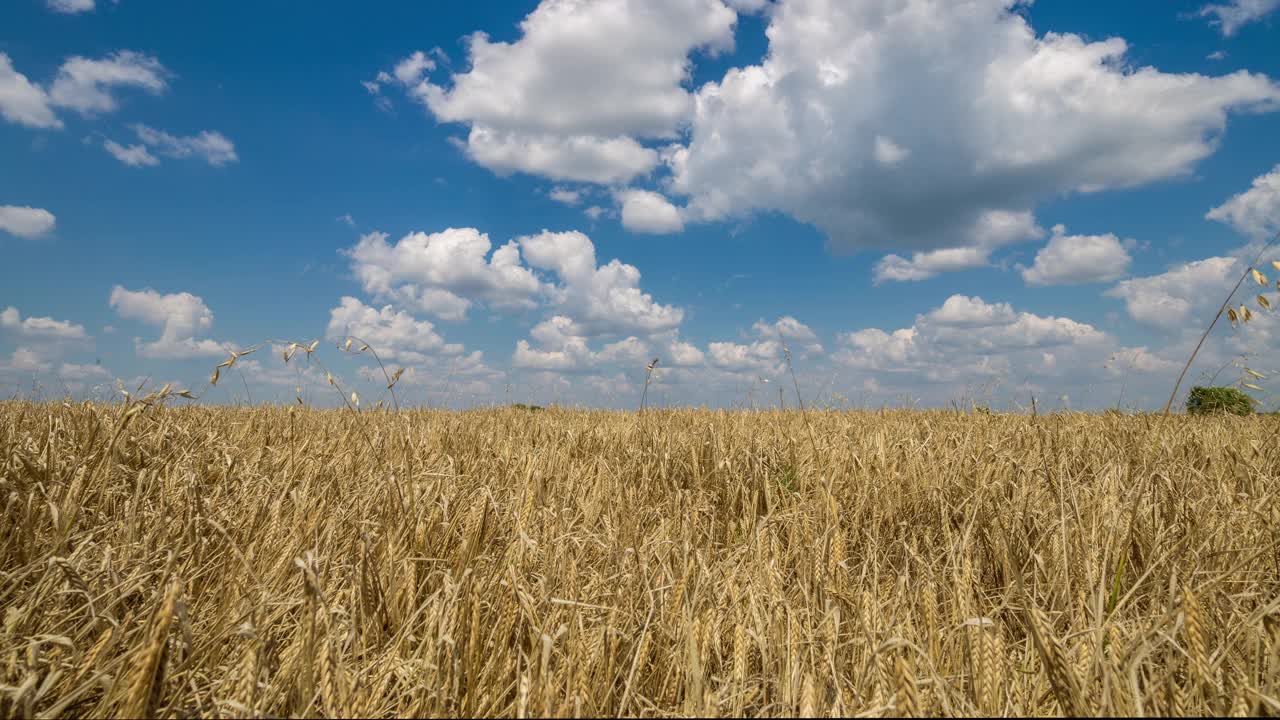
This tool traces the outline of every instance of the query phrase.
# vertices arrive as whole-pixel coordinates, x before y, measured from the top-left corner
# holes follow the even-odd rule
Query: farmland
[[[322,716],[868,715],[1241,714],[1280,713],[1280,419],[1263,417],[990,414],[935,411],[844,412],[661,410],[642,413],[521,409],[376,411],[11,402],[0,404],[0,609],[1,715]]]

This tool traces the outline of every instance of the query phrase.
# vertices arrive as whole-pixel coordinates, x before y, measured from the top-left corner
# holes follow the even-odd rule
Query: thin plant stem
[[[1245,269],[1239,280],[1225,299],[1209,325],[1204,332],[1183,368],[1173,389],[1162,414],[1168,415],[1179,390],[1180,386],[1200,349],[1215,325],[1222,315],[1240,287],[1266,251],[1275,243],[1278,238],[1273,238],[1264,245],[1255,258]]]

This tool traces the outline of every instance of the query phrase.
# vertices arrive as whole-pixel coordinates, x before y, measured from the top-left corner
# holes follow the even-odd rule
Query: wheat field
[[[439,410],[381,411],[9,402],[0,405],[0,609],[0,714],[7,716],[268,716],[1099,715],[1274,714],[1280,711],[1279,419],[1067,414],[1034,416],[936,411],[808,412]]]

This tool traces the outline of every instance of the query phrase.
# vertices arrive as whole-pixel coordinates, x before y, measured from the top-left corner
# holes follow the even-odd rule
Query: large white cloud
[[[162,294],[149,288],[135,292],[116,284],[111,291],[108,303],[120,317],[135,320],[161,328],[161,336],[157,339],[148,343],[135,338],[136,351],[143,357],[166,359],[180,359],[226,355],[227,346],[214,340],[196,337],[211,328],[214,317],[212,312],[200,297],[185,292]]]
[[[25,206],[7,206],[0,206],[0,230],[27,239],[33,239],[43,236],[52,230],[56,223],[55,215],[44,209]]]
[[[1119,238],[1111,233],[1100,235],[1067,235],[1064,226],[1058,225],[1053,230],[1053,235],[1047,245],[1038,252],[1031,267],[1022,270],[1021,274],[1027,285],[1038,286],[1095,283],[1115,280],[1125,276],[1132,259]]]
[[[413,97],[422,102],[439,121],[470,125],[467,149],[474,161],[501,172],[522,171],[559,179],[622,183],[655,167],[659,155],[636,140],[672,138],[689,113],[692,98],[684,87],[690,73],[690,52],[699,49],[715,51],[731,47],[736,14],[720,0],[545,0],[520,23],[521,38],[513,42],[493,42],[482,31],[468,38],[469,70],[453,74],[448,85],[431,81],[425,74],[434,66],[419,52],[396,67],[395,79]]]
[[[1210,210],[1207,215],[1208,218],[1229,224],[1243,234],[1257,240],[1269,239],[1280,232],[1280,164],[1269,172],[1254,179],[1250,189],[1234,196],[1223,204]]]
[[[392,245],[383,233],[371,233],[361,238],[349,252],[354,274],[374,297],[451,320],[461,320],[477,301],[495,309],[531,309],[547,305],[574,322],[573,334],[587,337],[600,335],[653,334],[677,328],[683,317],[682,309],[658,303],[640,288],[640,270],[616,259],[599,266],[593,243],[583,232],[544,232],[514,239],[494,251],[488,236],[473,228],[452,228],[436,233],[411,233]]]
[[[819,226],[839,247],[882,247],[921,250],[993,246],[979,238],[980,219],[994,210],[1016,216],[1059,194],[1125,187],[1185,174],[1213,150],[1230,111],[1273,111],[1280,103],[1280,88],[1264,76],[1243,72],[1219,77],[1167,73],[1126,63],[1127,44],[1119,37],[1091,43],[1076,35],[1049,33],[1038,37],[1010,0],[884,2],[877,0],[784,0],[770,14],[768,55],[761,64],[734,69],[698,90],[688,145],[668,154],[673,191],[690,197],[684,218],[718,219],[774,209]],[[928,274],[950,266],[973,266],[981,256],[929,257],[894,262],[885,277]]]

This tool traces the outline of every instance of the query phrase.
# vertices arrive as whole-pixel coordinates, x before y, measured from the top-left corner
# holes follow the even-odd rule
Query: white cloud
[[[1002,246],[1043,237],[1045,233],[1030,211],[987,210],[980,214],[974,223],[960,236],[963,246],[915,252],[907,259],[896,254],[887,255],[878,262],[873,271],[874,283],[879,284],[886,281],[918,281],[931,278],[941,273],[962,271],[989,266],[991,253]]]
[[[64,125],[55,112],[55,108],[65,108],[84,114],[113,112],[119,105],[114,93],[119,88],[141,89],[156,96],[166,90],[169,73],[157,59],[147,55],[125,50],[101,59],[90,59],[74,55],[66,60],[47,89],[30,81],[26,76],[16,71],[8,55],[0,52],[0,115],[10,122],[36,128],[60,128]]]
[[[513,367],[563,371],[592,366],[597,356],[588,348],[588,339],[577,333],[572,319],[564,316],[554,316],[534,326],[530,333],[533,344],[526,340],[518,340],[512,359]]]
[[[909,150],[898,145],[888,138],[878,134],[875,139],[875,143],[873,155],[877,162],[882,165],[891,167],[899,164],[909,156],[910,152]]]
[[[604,0],[587,4],[575,0],[545,0],[520,23],[521,37],[514,42],[492,42],[484,32],[468,37],[469,70],[453,74],[448,88],[413,72],[397,79],[410,96],[423,103],[439,121],[469,125],[468,154],[478,163],[499,172],[520,171],[558,179],[608,183],[625,182],[654,168],[658,155],[637,143],[638,138],[672,138],[688,114],[692,101],[684,86],[689,76],[689,53],[699,47],[713,52],[731,47],[736,14],[719,0]]]
[[[73,380],[84,381],[96,379],[109,379],[113,377],[112,373],[106,368],[99,365],[68,363],[63,363],[59,369],[59,375],[64,378]]]
[[[49,90],[49,96],[53,105],[74,110],[83,114],[114,111],[119,105],[112,92],[115,88],[138,88],[157,96],[166,89],[168,72],[156,58],[125,49],[99,61],[74,55],[63,63]]]
[[[72,341],[89,339],[83,325],[47,317],[30,317],[22,318],[17,308],[10,306],[0,312],[0,329],[14,332],[21,337],[45,340],[63,340]]]
[[[553,200],[562,204],[570,206],[576,206],[582,201],[582,192],[566,188],[556,187],[549,192],[549,197]]]
[[[76,14],[95,10],[95,0],[46,0],[48,7],[55,12],[66,14]]]
[[[1267,173],[1254,179],[1250,189],[1234,196],[1223,204],[1210,210],[1206,218],[1227,223],[1243,234],[1257,240],[1263,240],[1280,233],[1280,164]]]
[[[1011,324],[1017,317],[1009,303],[988,303],[977,297],[971,297],[957,294],[951,296],[939,307],[929,312],[925,317],[933,323],[946,326],[967,326],[976,327]]]
[[[678,328],[683,318],[683,311],[673,306],[660,304],[639,288],[640,272],[636,267],[616,260],[597,266],[594,245],[586,235],[576,231],[556,233],[545,231],[537,235],[525,236],[517,239],[526,260],[531,267],[555,272],[561,283],[550,291],[552,300],[559,310],[573,319],[578,333],[585,335],[640,333],[650,334]]]
[[[584,210],[584,214],[593,221],[597,220],[607,212],[604,208],[597,206],[590,206]]]
[[[30,371],[39,371],[44,369],[50,364],[50,359],[38,351],[27,347],[17,347],[12,354],[8,362],[0,368],[5,370]]]
[[[1213,257],[1180,264],[1161,274],[1124,280],[1105,292],[1107,296],[1119,298],[1125,301],[1128,313],[1133,319],[1146,324],[1170,330],[1181,328],[1189,321],[1193,310],[1219,305],[1243,269],[1236,258],[1229,257]]]
[[[615,193],[615,197],[621,204],[622,225],[632,232],[652,234],[668,234],[683,231],[683,223],[679,210],[660,194],[643,190],[629,189]]]
[[[558,180],[579,181],[605,184],[620,183],[650,172],[658,163],[658,154],[629,137],[561,136],[553,134],[534,134],[503,131],[477,126],[470,130],[465,150],[473,161],[502,175],[517,171]]]
[[[780,374],[783,370],[782,351],[782,344],[776,340],[761,340],[747,344],[728,342],[711,342],[708,346],[708,359],[711,364],[720,369],[738,372],[751,372],[772,375]]]
[[[327,331],[327,337],[340,339],[350,336],[358,338],[357,343],[368,343],[379,356],[385,359],[414,363],[425,361],[428,355],[438,354],[455,355],[463,352],[463,345],[448,343],[436,332],[432,323],[417,320],[407,313],[395,310],[389,305],[379,308],[370,307],[356,298],[343,296],[339,305],[331,310]]]
[[[984,267],[989,264],[990,250],[973,247],[960,247],[913,253],[909,260],[893,253],[884,257],[874,267],[874,282],[878,284],[885,281],[919,281],[934,277],[940,273],[960,271]]]
[[[63,125],[52,109],[47,93],[38,85],[31,83],[26,76],[16,71],[8,55],[0,51],[0,115],[10,122],[36,128],[59,128]]]
[[[1280,7],[1280,0],[1232,0],[1225,4],[1213,4],[1204,6],[1199,13],[1202,17],[1210,17],[1212,23],[1219,26],[1223,35],[1228,37],[1233,35],[1243,26],[1261,19]]]
[[[692,344],[678,339],[673,336],[665,340],[661,350],[662,354],[660,362],[669,366],[681,367],[702,365],[705,360],[705,356],[703,352]]]
[[[150,153],[146,146],[142,144],[135,144],[127,147],[107,138],[102,146],[114,157],[121,162],[132,167],[147,166],[154,166],[159,164],[160,160]]]
[[[133,166],[153,166],[159,164],[159,159],[152,154],[151,150],[165,157],[179,159],[196,156],[216,168],[239,160],[233,142],[217,131],[204,131],[192,136],[180,137],[136,123],[133,128],[141,143],[126,147],[110,140],[104,141],[104,147],[121,162]]]
[[[1131,262],[1131,257],[1118,237],[1110,233],[1103,235],[1066,235],[1064,226],[1059,225],[1054,228],[1052,237],[1046,246],[1037,253],[1032,267],[1023,269],[1021,273],[1026,285],[1039,286],[1094,283],[1116,280],[1125,275]]]
[[[35,239],[48,233],[54,228],[56,221],[55,216],[47,210],[24,206],[0,206],[0,230],[27,239]]]
[[[476,299],[496,308],[532,308],[543,286],[531,270],[522,265],[519,246],[514,240],[491,252],[492,245],[487,235],[472,228],[451,228],[437,233],[410,233],[391,245],[384,233],[368,233],[347,253],[352,261],[352,269],[365,291],[378,298],[423,311],[448,320],[462,320]]]
[[[789,347],[793,347],[809,354],[820,354],[824,350],[816,334],[810,327],[791,316],[784,316],[770,324],[761,319],[752,325],[752,331],[761,338],[780,340]]]
[[[435,69],[435,62],[429,58],[421,51],[416,51],[396,65],[393,71],[395,79],[407,87],[413,87],[424,81],[426,73]],[[380,75],[379,80],[390,80],[386,76]]]
[[[1045,317],[1026,312],[1016,312],[1006,303],[990,304],[979,298],[953,294],[941,307],[917,316],[913,326],[892,331],[870,328],[843,334],[835,360],[846,367],[879,374],[898,375],[919,382],[951,384],[1012,375],[1029,376],[1058,376],[1100,366],[1115,344],[1108,335],[1090,325],[1061,317]]]
[[[1197,162],[1213,152],[1230,111],[1270,111],[1280,107],[1280,88],[1264,76],[1243,72],[1218,77],[1167,73],[1126,64],[1126,43],[1119,37],[1091,43],[1074,34],[1035,33],[1012,0],[921,0],[913,2],[790,0],[777,4],[769,16],[769,52],[761,64],[736,68],[698,90],[687,144],[664,155],[673,175],[667,190],[688,197],[684,220],[741,217],[756,211],[780,211],[822,229],[837,247],[888,247],[922,252],[942,248],[991,248],[1001,243],[979,240],[981,220],[994,212],[1026,218],[1038,203],[1063,194],[1127,187],[1190,173]],[[917,278],[936,272],[932,267],[974,266],[981,253],[959,258],[934,256],[888,261],[884,279]]]
[[[144,342],[135,337],[135,346],[139,355],[152,358],[175,359],[216,356],[227,353],[226,345],[207,339],[198,339],[194,337],[213,326],[213,314],[201,298],[186,292],[163,294],[149,288],[139,291],[131,291],[117,284],[111,291],[109,304],[121,318],[137,320],[161,328],[161,336],[154,341]]]

